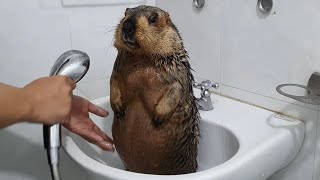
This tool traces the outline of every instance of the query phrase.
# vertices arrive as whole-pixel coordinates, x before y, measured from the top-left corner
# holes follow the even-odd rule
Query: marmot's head
[[[119,50],[124,50],[135,53],[139,54],[152,55],[170,55],[179,50],[183,48],[182,42],[179,34],[176,28],[172,22],[170,18],[168,13],[156,7],[146,6],[139,6],[135,8],[127,8],[125,12],[125,16],[120,22],[116,30],[114,46]]]

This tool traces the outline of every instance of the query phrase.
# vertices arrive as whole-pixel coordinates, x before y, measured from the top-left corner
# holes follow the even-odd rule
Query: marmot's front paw
[[[121,101],[122,100],[117,100],[119,101],[114,101],[116,102],[112,103],[113,109],[115,115],[118,119],[122,119],[125,115],[125,109]]]
[[[172,111],[167,107],[165,107],[157,106],[155,109],[153,120],[155,126],[157,127],[161,125],[165,120],[169,119],[172,115]]]

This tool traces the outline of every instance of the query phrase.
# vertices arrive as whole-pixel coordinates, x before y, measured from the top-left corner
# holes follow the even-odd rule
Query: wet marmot
[[[194,80],[188,60],[188,55],[177,29],[170,19],[168,13],[158,8],[149,6],[137,6],[139,7],[126,9],[125,16],[117,27],[115,35],[115,41],[114,45],[118,51],[110,82],[111,86],[111,105],[115,114],[112,128],[112,132],[116,149],[126,168],[130,171],[149,174],[165,174],[169,175],[182,174],[195,172],[198,166],[197,161],[197,147],[199,139],[199,113],[195,101],[192,84]]]

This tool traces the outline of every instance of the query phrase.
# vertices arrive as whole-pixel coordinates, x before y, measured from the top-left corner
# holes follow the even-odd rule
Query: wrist
[[[20,118],[19,117],[18,121],[23,122],[32,122],[34,121],[33,112],[33,105],[30,94],[28,92],[25,88],[19,88],[18,91],[18,96],[16,96],[20,99],[21,105],[20,113],[21,111]]]

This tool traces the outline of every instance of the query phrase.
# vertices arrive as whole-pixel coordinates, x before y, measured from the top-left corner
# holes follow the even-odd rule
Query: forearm
[[[28,115],[31,111],[30,107],[26,101],[26,98],[22,89],[20,88],[15,87],[0,83],[0,128],[2,128],[10,125],[15,123],[25,121]]]

